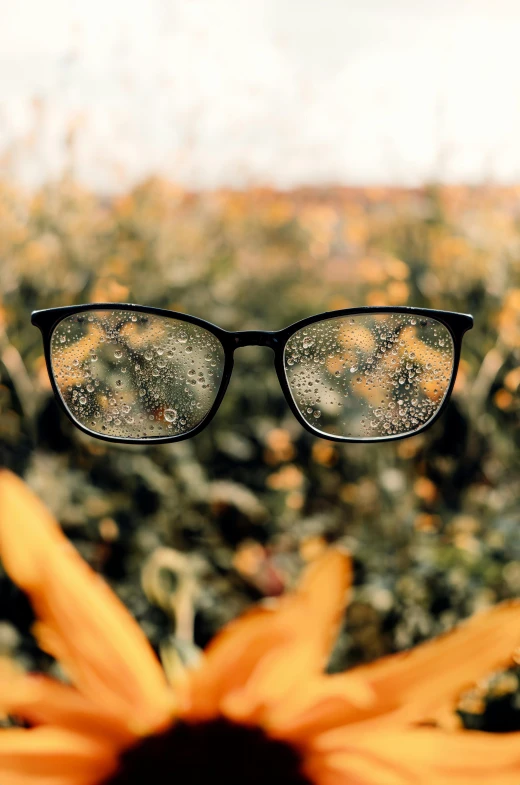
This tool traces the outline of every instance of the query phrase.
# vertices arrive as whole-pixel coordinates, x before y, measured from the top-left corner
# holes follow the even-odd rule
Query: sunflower
[[[142,631],[101,578],[92,571],[66,539],[49,513],[19,479],[7,471],[0,472],[0,552],[6,571],[30,599],[37,617],[35,634],[41,646],[62,664],[71,682],[66,684],[42,675],[26,675],[5,660],[0,666],[0,709],[25,725],[0,730],[0,781],[2,785],[236,785],[506,785],[520,784],[520,733],[498,735],[460,730],[449,710],[458,695],[497,666],[509,663],[520,636],[520,603],[505,603],[481,614],[441,638],[343,674],[326,675],[323,670],[343,612],[351,579],[349,556],[331,549],[311,564],[296,590],[269,606],[260,606],[228,625],[207,648],[201,664],[168,682]]]

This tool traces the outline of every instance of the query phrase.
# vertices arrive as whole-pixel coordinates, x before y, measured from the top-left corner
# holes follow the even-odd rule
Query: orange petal
[[[336,639],[342,619],[347,600],[347,593],[351,586],[353,576],[351,559],[347,553],[338,549],[331,549],[309,566],[304,574],[296,594],[301,596],[305,603],[307,616],[306,632],[314,644],[318,662],[318,667],[323,668],[326,664],[331,649]]]
[[[360,732],[357,737],[348,729],[339,729],[324,736],[317,744],[314,752],[309,757],[309,763],[318,771],[320,763],[326,769],[332,769],[360,780],[365,785],[421,785],[485,785],[517,785],[520,781],[520,733],[494,734],[465,731],[454,733],[447,733],[435,729],[418,728],[400,731]],[[321,785],[319,776],[315,781]]]
[[[283,678],[279,677],[281,673],[286,675],[296,667],[294,652],[299,649],[301,655],[298,661],[309,677],[322,669],[341,618],[351,577],[350,559],[345,554],[332,549],[309,568],[296,591],[283,598],[271,609],[264,607],[257,608],[228,625],[207,648],[201,668],[191,674],[191,703],[184,714],[193,718],[209,716],[219,712],[222,699],[234,691],[247,688],[248,681],[259,666],[257,689],[253,680],[250,690],[242,695],[242,713],[255,710],[264,699],[260,692],[272,676],[270,699],[280,699],[285,689]],[[270,658],[264,669],[268,678],[261,676],[264,657]],[[298,666],[299,675],[294,678],[301,678],[301,667]]]
[[[114,771],[117,761],[106,747],[100,743],[62,729],[50,728],[38,728],[30,730],[10,729],[0,731],[0,782],[4,785],[94,785]]]
[[[32,725],[50,725],[67,729],[72,732],[97,738],[109,743],[114,750],[126,747],[135,742],[135,737],[121,722],[119,717],[111,711],[110,707],[102,708],[88,700],[75,688],[42,676],[36,676],[23,674],[11,667],[4,665],[0,670],[0,708],[7,714],[24,720]]]
[[[432,785],[431,781],[423,777],[423,773],[419,769],[414,769],[402,760],[396,765],[392,762],[383,760],[372,754],[350,748],[344,752],[325,755],[306,755],[303,772],[314,785]]]
[[[306,680],[304,689],[299,685],[286,696],[285,700],[271,708],[263,719],[263,725],[270,734],[299,744],[304,743],[329,729],[355,722],[372,710],[376,703],[375,693],[365,681],[347,673]]]
[[[222,698],[220,705],[220,711],[231,719],[241,722],[253,722],[261,724],[265,721],[266,715],[280,703],[285,704],[288,693],[306,683],[314,671],[315,658],[313,649],[305,642],[298,641],[278,648],[261,659],[244,687],[232,691]]]
[[[28,594],[36,614],[48,632],[47,642],[54,641],[56,650],[51,650],[74,675],[77,685],[88,698],[102,707],[108,705],[130,724],[137,722],[143,729],[164,723],[172,706],[161,668],[140,628],[106,584],[81,558],[66,538],[48,511],[19,478],[7,471],[0,471],[0,553],[6,570],[14,582]]]
[[[400,707],[409,719],[431,719],[447,702],[453,702],[464,691],[493,670],[511,661],[514,650],[520,644],[520,601],[513,601],[498,605],[490,610],[478,614],[449,633],[421,645],[410,651],[388,657],[369,665],[356,668],[352,673],[368,682],[377,694],[381,713]]]

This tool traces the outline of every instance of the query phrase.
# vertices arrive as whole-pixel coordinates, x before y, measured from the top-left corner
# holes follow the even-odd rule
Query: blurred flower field
[[[162,655],[189,661],[225,623],[257,599],[277,595],[293,585],[304,563],[314,560],[330,542],[346,545],[355,557],[355,592],[330,667],[334,672],[413,645],[452,627],[456,621],[520,592],[520,188],[342,189],[190,193],[162,180],[149,180],[123,196],[104,200],[66,179],[31,195],[0,183],[0,462],[24,477],[52,510],[82,555],[107,578]],[[44,364],[40,334],[29,322],[32,309],[92,301],[134,302],[191,313],[230,329],[278,329],[310,314],[357,305],[402,304],[465,311],[475,315],[475,328],[466,335],[456,389],[446,414],[427,433],[392,444],[339,446],[310,436],[294,419],[281,394],[269,350],[252,346],[237,352],[233,377],[220,411],[207,429],[192,441],[149,448],[108,445],[80,434],[56,409]],[[468,727],[499,731],[520,729],[519,669],[497,676],[461,699],[459,709]],[[58,666],[37,649],[29,631],[33,619],[27,601],[2,572],[0,579],[0,654],[13,654],[27,667],[54,671]]]

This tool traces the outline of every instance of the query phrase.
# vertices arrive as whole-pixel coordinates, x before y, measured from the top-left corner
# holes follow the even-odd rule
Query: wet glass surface
[[[285,348],[284,366],[291,393],[298,409],[308,423],[325,434],[365,440],[411,433],[423,427],[434,417],[443,403],[451,382],[454,360],[454,344],[449,330],[437,320],[404,313],[364,314],[333,318],[305,327],[290,338]]]
[[[122,438],[157,438],[182,434],[192,430],[206,417],[216,398],[221,384],[224,365],[224,350],[219,340],[204,328],[177,319],[125,310],[95,310],[73,315],[62,320],[54,330],[51,340],[51,360],[54,377],[64,403],[78,422],[95,433]]]

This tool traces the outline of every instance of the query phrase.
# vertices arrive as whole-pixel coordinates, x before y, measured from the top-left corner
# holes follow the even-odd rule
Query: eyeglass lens
[[[224,365],[224,351],[220,342],[212,333],[197,325],[177,319],[125,310],[92,310],[69,316],[58,323],[51,336],[51,360],[53,375],[63,402],[77,422],[94,433],[121,438],[159,438],[187,433],[201,423],[213,406],[222,381]]]
[[[437,320],[404,313],[363,314],[333,318],[311,324],[295,333],[286,344],[284,355],[285,373],[294,403],[308,424],[326,435],[367,440],[412,433],[427,424],[438,412],[448,392],[454,369],[454,344],[449,330]]]

